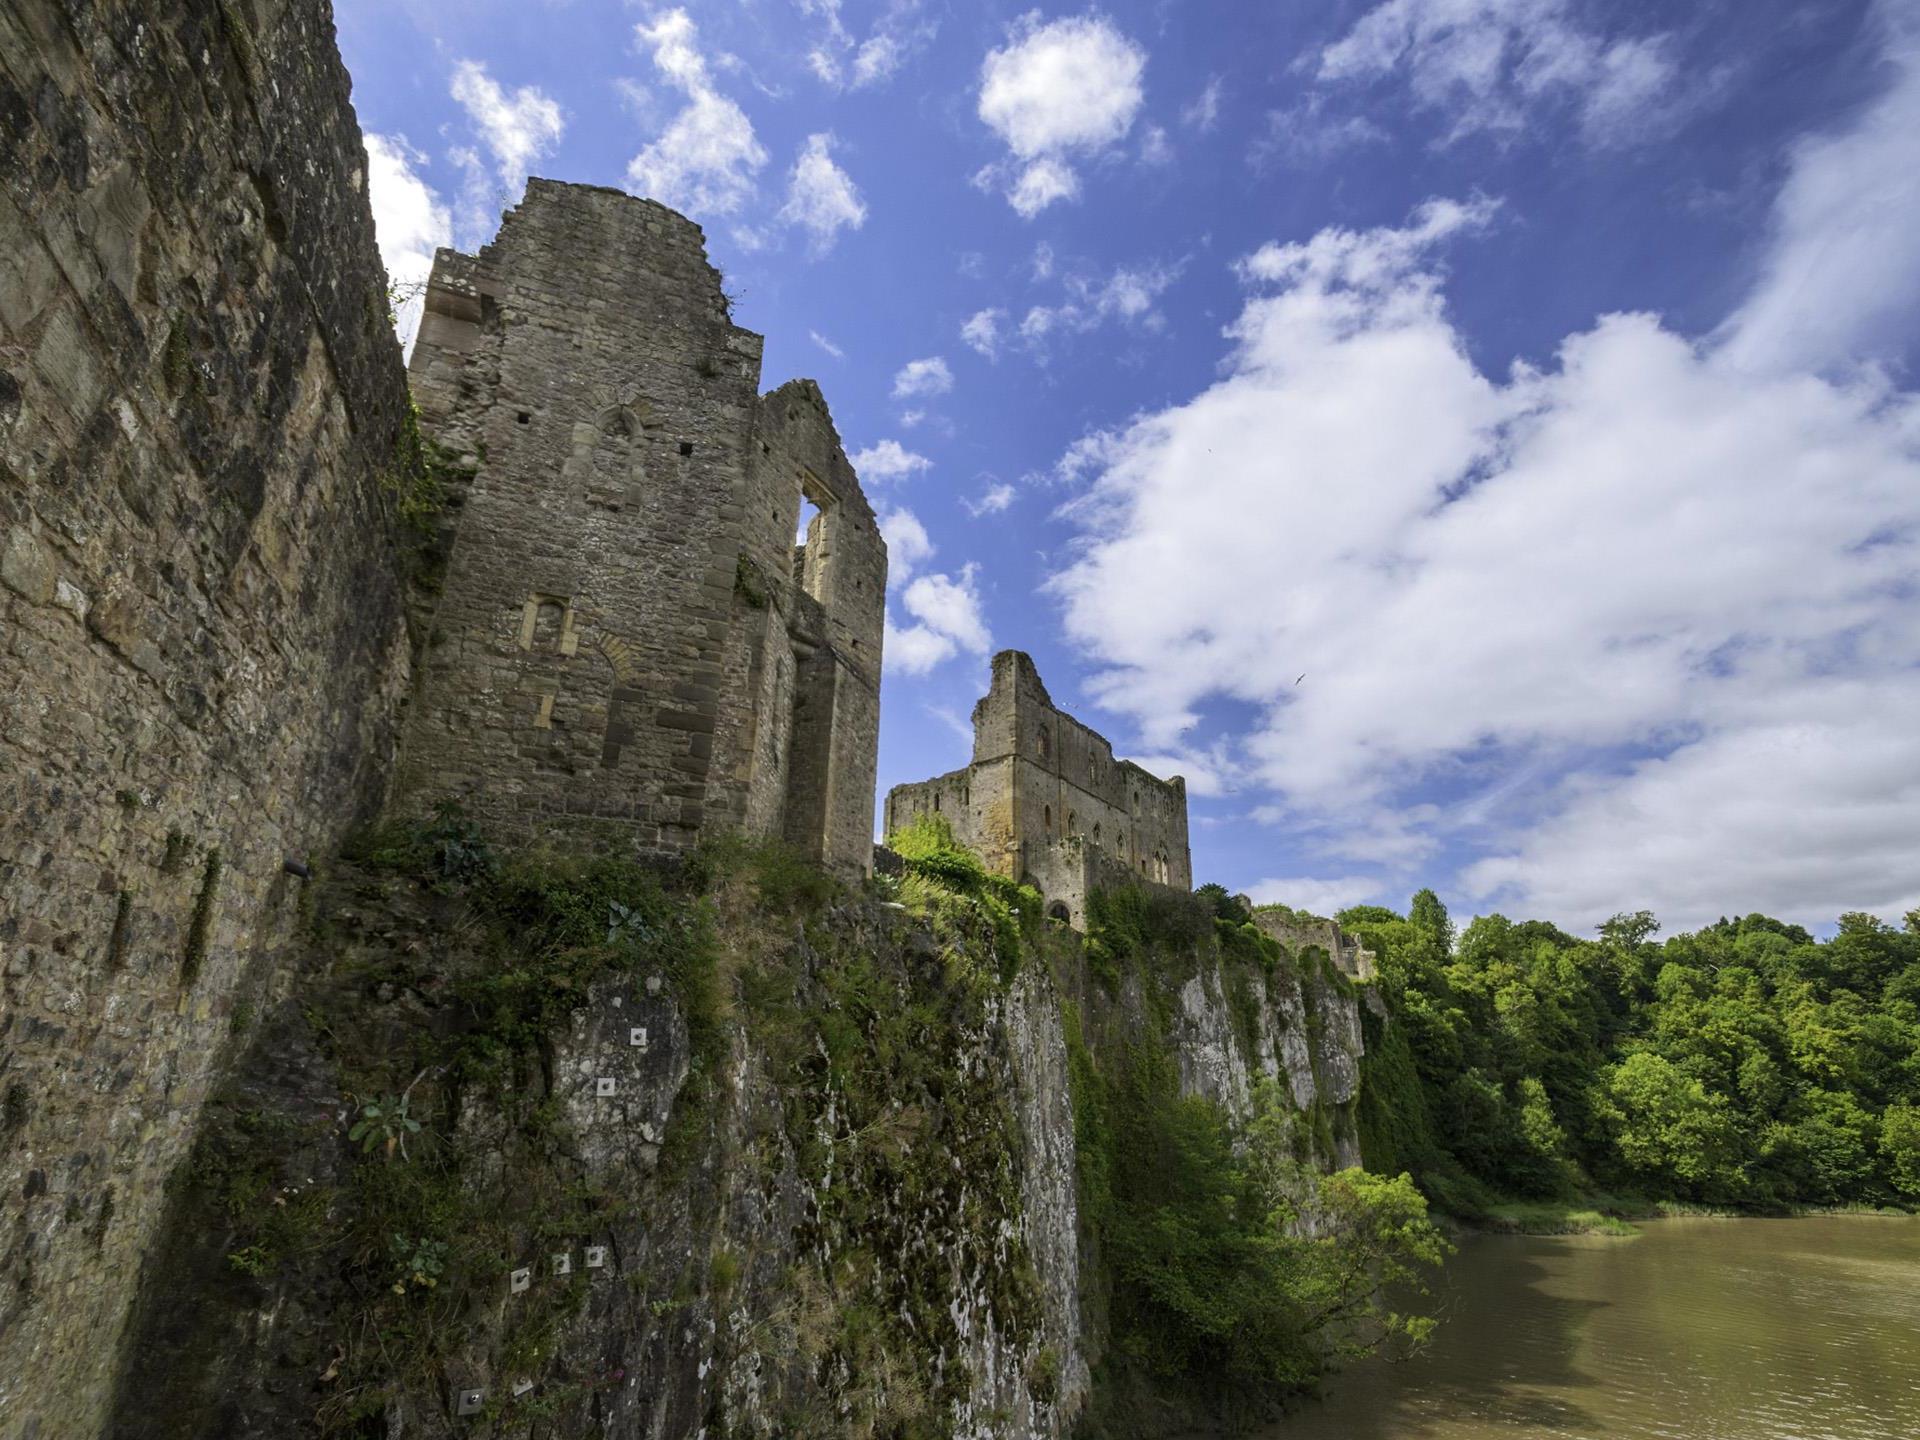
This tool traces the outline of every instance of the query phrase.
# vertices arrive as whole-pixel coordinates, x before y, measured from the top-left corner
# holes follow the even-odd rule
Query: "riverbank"
[[[1485,1233],[1551,1236],[1593,1234],[1628,1238],[1640,1233],[1635,1222],[1679,1218],[1782,1218],[1857,1215],[1904,1217],[1914,1214],[1910,1210],[1862,1205],[1744,1209],[1670,1201],[1648,1201],[1606,1196],[1563,1202],[1528,1201],[1493,1204],[1477,1215],[1446,1217],[1462,1230]]]

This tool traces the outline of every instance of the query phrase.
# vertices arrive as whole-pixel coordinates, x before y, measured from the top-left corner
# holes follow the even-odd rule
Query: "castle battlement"
[[[1192,885],[1185,784],[1181,777],[1163,780],[1130,761],[1115,759],[1110,741],[1054,705],[1029,655],[1009,649],[993,657],[990,690],[973,708],[974,752],[970,765],[927,781],[893,787],[886,800],[885,825],[889,834],[926,814],[940,814],[994,872],[1034,884],[1049,901],[1049,912],[1083,928],[1087,896],[1095,889],[1132,880],[1187,891]]]

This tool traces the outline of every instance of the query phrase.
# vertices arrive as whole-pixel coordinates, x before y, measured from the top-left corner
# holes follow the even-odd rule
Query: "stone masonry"
[[[1341,972],[1354,979],[1371,980],[1375,974],[1375,955],[1333,921],[1273,907],[1253,909],[1253,923],[1263,932],[1297,954],[1311,947],[1321,948]]]
[[[170,1173],[188,1150],[202,1103],[285,976],[305,884],[285,864],[323,857],[379,799],[408,668],[397,549],[384,485],[407,405],[365,190],[365,157],[326,6],[318,0],[0,1],[0,1436],[54,1440],[98,1434],[126,1317]]]
[[[480,254],[438,253],[410,373],[424,428],[476,471],[462,504],[406,741],[401,803],[415,811],[451,798],[501,832],[577,845],[587,836],[669,853],[718,830],[784,838],[841,875],[861,875],[870,866],[886,549],[815,383],[801,380],[758,395],[762,338],[736,326],[698,226],[661,205],[607,189],[537,179]],[[794,542],[803,500],[818,508],[799,547]]]
[[[1164,782],[1132,762],[1115,760],[1110,742],[1054,705],[1029,655],[1005,650],[993,657],[990,690],[973,709],[974,751],[971,765],[927,781],[894,787],[886,797],[885,824],[889,835],[927,813],[945,816],[958,839],[977,852],[992,871],[1034,884],[1048,900],[1049,912],[1079,928],[1085,925],[1087,898],[1094,889],[1132,881],[1189,890],[1191,877],[1185,783],[1180,776]]]

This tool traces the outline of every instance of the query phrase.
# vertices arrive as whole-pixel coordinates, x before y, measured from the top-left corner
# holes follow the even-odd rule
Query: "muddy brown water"
[[[1468,1236],[1434,1288],[1444,1322],[1427,1352],[1399,1363],[1366,1361],[1329,1380],[1324,1396],[1262,1434],[1262,1440],[1711,1440],[1920,1440],[1920,1218],[1838,1216],[1794,1219],[1687,1219],[1646,1223],[1636,1238]]]

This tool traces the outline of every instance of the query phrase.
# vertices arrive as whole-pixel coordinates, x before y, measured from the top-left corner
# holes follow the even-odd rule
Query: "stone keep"
[[[1049,912],[1081,928],[1086,923],[1086,899],[1093,889],[1131,881],[1189,890],[1191,877],[1185,783],[1180,776],[1164,782],[1132,762],[1115,760],[1110,742],[1054,705],[1029,655],[1006,650],[993,657],[990,690],[973,709],[974,751],[971,765],[927,781],[894,787],[887,796],[885,819],[889,835],[927,813],[946,817],[958,839],[977,852],[992,871],[1034,884],[1047,899]]]
[[[886,548],[815,383],[803,379],[758,395],[762,338],[735,325],[698,226],[660,205],[612,190],[536,179],[479,255],[438,252],[410,374],[424,429],[476,470],[463,496],[404,748],[400,803],[413,811],[452,798],[502,833],[675,851],[718,829],[784,838],[837,873],[857,876],[870,866]],[[814,511],[801,544],[794,543],[803,503]]]

